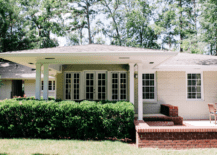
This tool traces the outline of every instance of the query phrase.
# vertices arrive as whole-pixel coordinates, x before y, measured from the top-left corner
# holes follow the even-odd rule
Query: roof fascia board
[[[94,56],[105,56],[112,55],[110,56],[127,55],[133,55],[131,56],[138,55],[177,55],[177,52],[141,52],[143,51],[139,52],[117,51],[114,51],[110,52],[87,52],[77,53],[79,52],[73,53],[60,53],[62,52],[57,53],[30,53],[31,52],[25,53],[21,53],[17,52],[16,54],[15,52],[9,53],[2,53],[1,52],[0,57],[4,58],[5,57],[20,57],[27,56],[31,57],[44,56],[48,56],[48,54],[49,54],[49,58],[51,56]]]

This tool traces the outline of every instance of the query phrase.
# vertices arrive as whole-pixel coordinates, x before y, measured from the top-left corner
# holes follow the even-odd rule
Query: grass
[[[111,155],[118,155],[122,154],[127,155],[140,155],[138,154],[145,155],[181,155],[202,155],[207,154],[212,155],[217,154],[217,149],[200,149],[178,150],[173,150],[146,148],[139,149],[134,146],[122,142],[116,141],[92,141],[70,140],[52,140],[32,139],[0,139],[0,153],[13,154],[21,154],[26,155],[35,154],[57,154],[61,155],[74,154],[81,154],[96,155],[100,154]]]

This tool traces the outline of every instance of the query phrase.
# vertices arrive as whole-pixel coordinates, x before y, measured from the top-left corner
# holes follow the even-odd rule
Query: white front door
[[[106,80],[106,72],[100,71],[86,71],[85,74],[85,99],[88,100],[106,100]]]

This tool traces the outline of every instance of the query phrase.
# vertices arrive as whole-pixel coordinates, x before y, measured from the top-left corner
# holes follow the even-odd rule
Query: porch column
[[[130,74],[130,102],[134,104],[134,63],[129,63],[130,70],[129,68]]]
[[[35,93],[35,98],[39,100],[41,95],[41,64],[37,63],[36,64],[36,78]]]
[[[142,90],[142,64],[140,63],[136,64],[138,65],[138,120],[143,120],[143,105]]]
[[[44,67],[44,85],[43,94],[43,98],[44,100],[48,100],[48,87],[49,73],[49,69],[48,68],[49,64],[45,64],[43,65]]]

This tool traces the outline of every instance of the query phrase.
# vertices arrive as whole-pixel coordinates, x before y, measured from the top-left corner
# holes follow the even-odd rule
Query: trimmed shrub
[[[9,100],[3,100],[0,104],[0,136],[4,138],[20,137],[33,138],[62,138],[69,137],[72,139],[104,139],[105,137],[128,138],[133,138],[130,136],[135,135],[129,132],[134,131],[134,126],[133,122],[134,118],[134,108],[131,102],[127,102],[105,103],[103,104],[98,102],[90,101],[82,101],[80,104],[73,101],[66,101],[56,102],[53,100],[49,101],[27,100],[18,101],[13,99]]]

